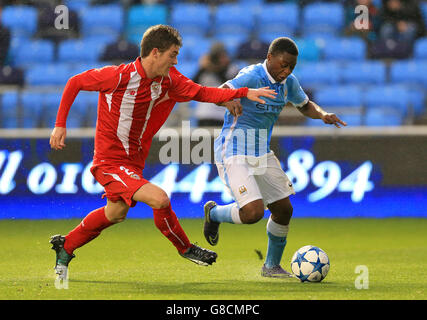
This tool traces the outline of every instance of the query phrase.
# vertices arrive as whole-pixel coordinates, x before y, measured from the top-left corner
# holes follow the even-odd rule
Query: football
[[[318,247],[310,245],[306,245],[295,252],[291,260],[291,269],[294,275],[299,278],[301,282],[319,282],[323,280],[328,273],[330,266],[329,259],[327,255],[323,250]]]

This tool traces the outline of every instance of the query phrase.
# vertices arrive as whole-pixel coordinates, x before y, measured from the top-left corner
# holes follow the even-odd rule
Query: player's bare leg
[[[204,206],[204,214],[205,218],[204,225],[204,236],[208,243],[214,246],[219,242],[219,229],[220,223],[225,222],[236,224],[252,224],[257,222],[264,217],[264,205],[262,199],[257,199],[247,204],[239,209],[236,203],[228,204],[230,205],[219,206],[213,201],[208,201]]]
[[[211,264],[216,261],[217,255],[215,252],[202,248],[194,244],[191,244],[187,236],[181,226],[175,213],[171,207],[170,200],[164,190],[153,184],[148,183],[139,188],[133,197],[133,200],[143,202],[150,206],[153,210],[154,223],[164,236],[175,246],[182,257],[186,258],[195,263],[206,266]]]
[[[280,265],[281,260],[287,241],[287,236],[289,228],[289,224],[293,210],[289,197],[286,197],[267,206],[271,214],[267,223],[267,229],[268,243],[266,259],[261,271],[261,275],[265,277],[287,278],[292,277],[292,274],[283,269]]]
[[[107,204],[105,207],[99,208],[91,212],[82,220],[80,224],[65,236],[59,235],[55,235],[51,237],[50,242],[52,244],[52,248],[56,253],[56,258],[55,269],[58,279],[66,279],[68,271],[68,263],[75,257],[74,250],[84,245],[99,236],[102,230],[114,224],[124,221],[129,208],[129,206],[122,201],[113,202],[107,199]]]

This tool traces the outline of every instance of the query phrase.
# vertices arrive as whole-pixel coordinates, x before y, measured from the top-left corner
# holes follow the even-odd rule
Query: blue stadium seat
[[[427,100],[426,102],[427,92],[424,88],[409,86],[407,89],[409,97],[410,109],[411,107],[410,113],[411,111],[413,116],[419,116],[427,112],[426,106]]]
[[[304,35],[323,34],[332,34],[337,35],[341,30],[344,24],[344,11],[343,6],[339,3],[323,3],[319,2],[306,5],[303,9],[302,16],[302,28]]]
[[[149,26],[160,24],[167,24],[168,12],[167,6],[162,4],[144,4],[142,5],[134,5],[128,10],[126,28],[127,39],[131,42],[139,44],[142,38],[143,34]]]
[[[35,128],[39,127],[40,122],[41,118],[45,116],[43,112],[44,96],[41,92],[23,92],[21,95],[21,104],[22,108],[20,118],[21,122],[19,127],[26,128]]]
[[[91,1],[93,0],[66,0],[65,3],[66,6],[71,10],[78,11],[76,12],[82,11],[86,9],[91,6]]]
[[[69,66],[66,64],[36,64],[28,68],[25,74],[25,84],[32,86],[64,86],[68,80],[72,75]]]
[[[17,48],[15,48],[13,58],[13,64],[17,66],[21,66],[23,67],[37,63],[50,63],[54,61],[55,57],[55,46],[53,42],[49,40],[34,40],[32,41],[24,41],[17,44]]]
[[[391,83],[411,85],[412,86],[425,88],[427,84],[427,60],[407,60],[405,61],[401,60],[393,63],[390,68],[390,79]]]
[[[245,6],[238,3],[228,3],[224,4],[217,5],[217,9],[214,15],[214,26],[216,35],[221,34],[243,34],[247,35],[251,33],[254,27],[255,23],[255,19],[254,12],[245,8]]]
[[[338,107],[355,108],[359,108],[363,105],[362,92],[360,87],[356,86],[341,86],[329,86],[317,89],[314,94],[314,101],[322,106],[329,107]]]
[[[17,91],[5,91],[0,96],[0,111],[1,109],[0,126],[2,128],[19,128],[18,122],[19,116],[19,95]]]
[[[335,39],[329,39],[327,43],[323,49],[324,59],[327,60],[364,60],[366,56],[366,43],[362,39],[358,38],[337,38]]]
[[[81,32],[84,37],[96,35],[112,35],[110,34],[118,35],[122,32],[124,23],[124,16],[123,7],[120,5],[116,5],[97,5],[89,7],[85,9],[80,12],[80,20]]]
[[[240,45],[248,39],[246,35],[232,34],[230,35],[220,35],[215,38],[215,40],[216,40],[223,43],[229,56],[232,58],[234,57]]]
[[[380,86],[370,86],[364,94],[364,104],[367,110],[372,109],[378,108],[385,109],[393,109],[403,115],[406,115],[408,111],[410,102],[409,95],[407,89],[401,86],[386,85]]]
[[[97,107],[99,95],[97,92],[80,92],[71,108],[72,110],[73,108],[75,113],[73,115],[75,123],[71,125],[75,127],[95,127],[96,125],[97,111]]]
[[[185,42],[183,46],[180,50],[180,53],[178,57],[178,63],[180,60],[185,61],[190,61],[193,63],[197,64],[201,56],[209,52],[213,41],[212,39],[199,37],[189,37],[184,40]]]
[[[174,4],[170,19],[171,25],[178,29],[183,36],[190,35],[194,35],[203,36],[207,34],[209,30],[211,24],[210,15],[210,9],[207,4],[187,3],[179,3],[175,5]]]
[[[12,36],[20,37],[29,38],[34,35],[37,29],[37,25],[38,13],[36,8],[31,6],[20,5],[18,6],[7,6],[3,8],[1,16],[2,24],[11,30]]]
[[[334,62],[305,62],[297,65],[293,73],[294,73],[299,80],[303,88],[307,87],[312,88],[321,86],[334,85],[339,83],[341,70],[340,72],[339,64]]]
[[[196,63],[190,61],[184,62],[181,62],[176,66],[177,70],[185,76],[191,79],[195,76],[199,68],[199,65]]]
[[[257,17],[257,32],[261,33],[281,33],[290,36],[294,35],[298,27],[299,17],[299,8],[297,4],[293,3],[278,3],[276,4],[265,4],[261,6],[261,10]]]
[[[258,39],[268,44],[272,42],[275,39],[279,37],[283,37],[292,36],[290,35],[280,31],[273,32],[267,31],[261,31],[259,32],[258,33]]]
[[[427,60],[427,37],[426,37],[416,40],[414,47],[414,59],[418,60],[422,59]]]
[[[42,127],[48,127],[53,128],[55,124],[57,112],[59,107],[62,95],[62,92],[58,91],[59,92],[49,92],[45,94],[44,93],[43,106],[43,116],[41,120],[41,123]]]
[[[347,84],[385,84],[386,80],[387,69],[384,63],[380,61],[366,61],[364,62],[349,62],[343,65],[341,72],[342,81]]]
[[[320,48],[315,40],[311,39],[295,39],[299,52],[298,59],[300,61],[319,61],[320,58],[321,52]]]
[[[65,40],[59,44],[58,53],[58,62],[97,62],[105,46],[105,43],[100,43],[96,41],[88,39],[90,40]]]
[[[373,109],[369,109],[366,111],[364,124],[368,126],[399,126],[403,124],[403,117],[399,111],[391,108],[377,108]]]

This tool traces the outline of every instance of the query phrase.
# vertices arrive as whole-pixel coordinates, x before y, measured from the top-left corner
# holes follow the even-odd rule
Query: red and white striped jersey
[[[192,100],[217,103],[247,96],[248,88],[235,89],[213,88],[205,87],[195,83],[181,74],[173,66],[170,70],[168,77],[147,78],[141,63],[141,58],[139,57],[133,62],[116,66],[108,66],[98,69],[92,69],[70,78],[64,89],[56,120],[56,127],[65,127],[68,114],[71,106],[80,90],[91,91],[99,91],[98,107],[95,140],[94,165],[113,163],[128,163],[143,168],[153,137],[165,122],[176,102],[182,102]]]

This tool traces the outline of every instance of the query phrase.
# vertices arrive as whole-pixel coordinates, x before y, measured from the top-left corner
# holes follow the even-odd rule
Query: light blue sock
[[[267,232],[268,238],[268,244],[266,257],[265,264],[267,268],[271,268],[280,265],[280,263],[287,241],[287,237],[286,236],[282,237],[279,237],[274,235],[269,232]]]
[[[232,218],[232,208],[237,204],[233,203],[232,203],[228,205],[222,205],[224,206],[217,205],[210,210],[210,217],[212,221],[219,222],[223,222],[234,223],[233,219]]]

